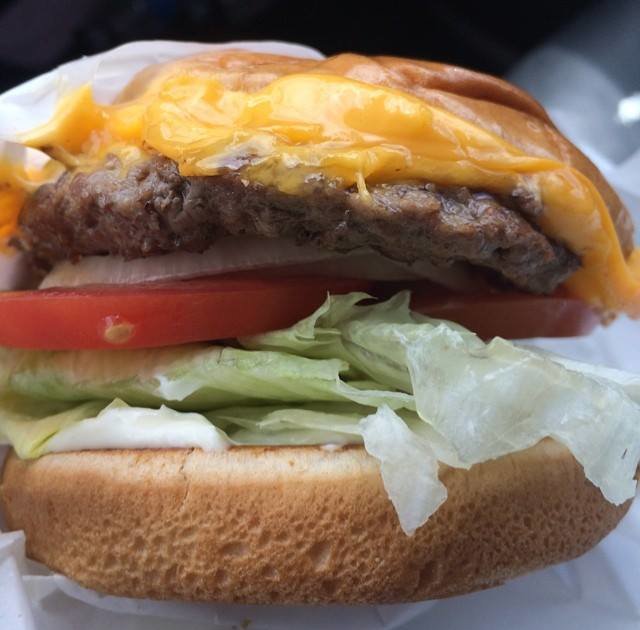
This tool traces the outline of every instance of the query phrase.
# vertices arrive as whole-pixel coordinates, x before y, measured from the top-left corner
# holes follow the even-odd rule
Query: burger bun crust
[[[197,449],[88,451],[52,454],[30,462],[8,455],[0,488],[0,504],[10,528],[25,530],[28,556],[94,590],[127,597],[257,604],[396,603],[452,596],[498,585],[518,575],[584,554],[613,529],[631,505],[612,506],[585,477],[581,467],[564,447],[548,439],[532,448],[463,470],[441,466],[440,476],[450,492],[447,501],[412,537],[404,534],[383,486],[377,463],[359,446],[332,451],[318,447],[234,448],[224,452],[207,453]]]

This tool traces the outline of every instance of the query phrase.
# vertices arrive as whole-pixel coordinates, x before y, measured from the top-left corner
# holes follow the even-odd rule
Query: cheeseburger
[[[94,590],[131,597],[249,603],[389,603],[444,597],[494,586],[520,574],[581,555],[618,524],[634,498],[640,449],[640,381],[637,376],[544,354],[512,339],[584,334],[620,314],[640,316],[640,255],[633,247],[630,215],[596,167],[557,130],[540,104],[505,81],[456,67],[423,61],[344,54],[321,60],[232,49],[205,53],[148,66],[108,104],[97,99],[90,83],[63,91],[51,120],[20,135],[0,165],[0,228],[5,264],[17,255],[28,265],[20,285],[0,294],[0,441],[11,446],[0,481],[0,505],[9,528],[25,530],[28,556]]]

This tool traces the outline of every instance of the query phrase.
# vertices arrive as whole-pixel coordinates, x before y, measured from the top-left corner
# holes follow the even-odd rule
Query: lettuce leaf
[[[72,405],[57,405],[44,401],[30,401],[6,395],[0,402],[0,444],[10,444],[21,458],[26,459],[36,458],[47,452],[47,446],[50,440],[61,431],[87,418],[93,417],[105,407],[104,403],[95,401]]]
[[[565,445],[582,465],[588,478],[599,487],[610,502],[618,504],[635,495],[636,483],[634,478],[640,456],[640,406],[614,381],[574,369],[568,369],[548,356],[512,344],[498,337],[486,345],[474,335],[452,330],[445,326],[440,326],[408,349],[408,361],[414,386],[418,412],[451,443],[462,461],[468,466],[532,446],[545,437],[551,437]],[[455,382],[454,387],[440,387],[440,383]]]
[[[447,489],[438,477],[438,460],[431,443],[411,431],[403,420],[388,407],[384,406],[375,413],[363,419],[360,426],[366,451],[380,462],[381,475],[385,489],[397,512],[400,524],[405,533],[411,534],[430,517],[447,498]]]
[[[329,296],[324,304],[314,313],[291,328],[240,339],[242,345],[248,349],[276,351],[323,360],[338,358],[348,364],[352,374],[364,376],[387,387],[407,392],[411,392],[411,383],[406,361],[406,351],[399,339],[412,337],[424,328],[429,329],[433,320],[413,313],[408,309],[409,293],[400,293],[386,302],[370,305],[358,305],[368,295],[360,293],[354,293],[344,296]]]
[[[350,383],[341,377],[350,369],[347,363],[339,359],[318,360],[270,350],[252,351],[230,347],[201,344],[149,350],[38,352],[2,350],[0,361],[4,367],[0,382],[3,392],[37,400],[75,402],[100,399],[107,403],[117,398],[130,405],[156,407],[164,404],[181,411],[198,412],[240,404],[301,403],[312,401],[352,401],[376,407],[384,403],[393,408],[413,408],[413,398],[405,393],[392,391],[373,381],[361,380]]]
[[[303,440],[302,444],[344,444],[361,443],[359,425],[360,420],[374,409],[349,403],[312,403],[299,406],[236,407],[228,408],[206,414],[208,419],[217,426],[223,428],[234,443],[250,445],[273,444],[292,444],[291,439],[294,434]]]
[[[120,400],[115,400],[95,416],[81,419],[74,423],[67,424],[43,446],[43,452],[56,452],[93,449],[146,448],[185,448],[198,447],[208,451],[222,450],[231,445],[225,434],[200,414],[175,411],[165,406],[155,409],[132,407]]]

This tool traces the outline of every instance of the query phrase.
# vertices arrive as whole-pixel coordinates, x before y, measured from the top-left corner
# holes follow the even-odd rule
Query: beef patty
[[[395,183],[370,186],[368,199],[321,179],[306,184],[302,193],[293,195],[242,178],[241,173],[231,172],[209,177],[182,177],[175,163],[163,157],[154,157],[124,172],[116,158],[109,158],[103,167],[91,173],[67,173],[54,183],[41,186],[30,198],[21,212],[18,245],[30,253],[35,263],[45,270],[60,261],[90,255],[114,254],[130,259],[182,250],[201,253],[223,235],[247,235],[267,237],[287,237],[334,251],[343,252],[367,246],[394,260],[406,262],[426,260],[441,266],[460,260],[496,271],[513,284],[530,292],[550,292],[576,269],[580,261],[563,246],[547,238],[526,218],[541,210],[528,198],[514,196],[507,205],[491,194],[460,188],[447,188],[428,183]]]

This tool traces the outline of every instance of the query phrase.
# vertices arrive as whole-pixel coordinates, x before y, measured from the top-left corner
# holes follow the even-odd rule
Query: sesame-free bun
[[[629,213],[616,193],[593,163],[558,131],[541,105],[526,92],[499,78],[447,64],[385,56],[368,56],[346,53],[320,60],[276,55],[238,50],[228,50],[202,54],[148,67],[139,73],[122,92],[118,100],[125,101],[138,96],[155,81],[161,81],[166,74],[180,68],[193,72],[204,72],[220,81],[227,89],[252,92],[261,89],[281,76],[309,72],[342,76],[363,82],[401,90],[471,122],[503,138],[529,155],[551,158],[575,168],[589,178],[599,191],[609,210],[624,253],[627,257],[633,249],[633,224]]]
[[[109,594],[146,598],[248,603],[391,603],[445,597],[494,586],[523,573],[578,556],[596,545],[622,519],[631,502],[617,507],[607,502],[565,448],[548,439],[533,448],[464,470],[441,466],[441,478],[449,490],[449,500],[411,537],[404,534],[382,485],[378,464],[359,446],[332,451],[317,447],[238,448],[209,453],[194,449],[89,451],[47,455],[35,461],[22,461],[12,454],[7,459],[0,488],[0,503],[10,528],[25,530],[28,555],[87,587]]]

